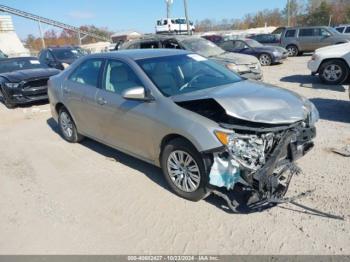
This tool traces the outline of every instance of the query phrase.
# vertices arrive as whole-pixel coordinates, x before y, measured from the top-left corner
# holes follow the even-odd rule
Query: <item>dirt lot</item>
[[[299,206],[288,204],[252,214],[231,214],[221,208],[222,200],[215,197],[196,203],[186,201],[169,192],[158,169],[150,165],[90,140],[86,140],[81,144],[72,145],[67,143],[58,135],[55,123],[50,117],[49,106],[45,104],[8,110],[0,103],[0,254],[117,254],[218,254],[350,254],[350,159],[330,153],[330,147],[341,147],[350,142],[350,100],[343,86],[330,87],[319,84],[317,78],[311,77],[306,67],[307,57],[291,58],[283,64],[265,68],[265,81],[293,90],[311,99],[319,109],[322,118],[318,125],[318,135],[315,149],[298,163],[305,173],[294,179],[290,192],[291,196],[310,189],[317,189],[312,195],[297,201],[303,205],[327,213],[344,217],[344,221],[329,218],[320,213],[316,214]]]

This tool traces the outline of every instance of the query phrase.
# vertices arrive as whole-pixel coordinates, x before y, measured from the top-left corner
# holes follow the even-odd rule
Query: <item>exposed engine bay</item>
[[[207,99],[194,101],[177,102],[177,104],[191,111],[206,117],[218,123],[222,127],[232,131],[226,146],[217,152],[212,153],[213,163],[209,176],[209,184],[215,188],[225,188],[230,191],[238,184],[253,190],[258,194],[260,199],[282,199],[286,193],[290,182],[293,176],[301,172],[294,162],[312,149],[314,145],[312,140],[316,135],[316,129],[310,121],[308,116],[304,121],[300,121],[290,124],[281,125],[256,123],[238,119],[227,114],[224,108],[213,99]]]

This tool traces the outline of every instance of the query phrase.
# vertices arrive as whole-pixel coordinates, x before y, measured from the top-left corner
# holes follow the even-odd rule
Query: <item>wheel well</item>
[[[286,47],[286,49],[289,47],[293,46],[297,48],[299,51],[299,47],[295,44],[288,44]]]
[[[332,61],[340,61],[344,63],[348,69],[349,70],[350,68],[348,63],[342,58],[327,58],[329,59],[324,59],[321,63],[317,71],[319,74],[319,71],[322,65],[327,62]]]
[[[55,107],[56,113],[58,114],[61,109],[61,108],[65,107],[64,104],[60,103],[57,103]]]
[[[160,160],[161,162],[161,158],[162,152],[165,146],[166,145],[171,141],[175,139],[180,138],[185,140],[191,144],[195,149],[196,147],[190,140],[183,136],[178,134],[170,134],[166,136],[162,139],[160,146],[159,162]]]

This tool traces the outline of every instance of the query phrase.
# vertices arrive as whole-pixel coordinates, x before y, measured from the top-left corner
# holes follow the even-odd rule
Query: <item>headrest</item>
[[[110,78],[110,82],[112,83],[123,82],[128,81],[128,73],[124,66],[116,66],[112,68],[110,74],[111,74]]]

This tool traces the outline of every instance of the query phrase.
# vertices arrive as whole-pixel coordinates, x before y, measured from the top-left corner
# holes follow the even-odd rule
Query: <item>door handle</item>
[[[108,103],[107,102],[104,98],[100,97],[97,99],[97,103],[100,105],[104,105]]]
[[[64,86],[63,91],[65,94],[69,94],[70,92],[69,88],[65,87]]]

